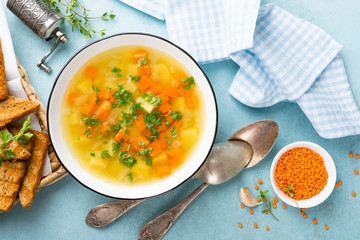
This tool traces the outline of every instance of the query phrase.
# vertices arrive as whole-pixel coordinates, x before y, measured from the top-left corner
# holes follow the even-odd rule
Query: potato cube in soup
[[[146,164],[143,160],[139,159],[138,163],[130,170],[135,173],[133,175],[134,180],[144,180],[149,178],[151,173],[150,170],[151,170],[149,166],[147,165]]]
[[[127,76],[126,74],[127,78],[129,75],[134,76],[138,76],[138,68],[137,64],[128,64],[127,69]]]
[[[175,110],[178,111],[184,112],[185,108],[185,101],[184,97],[179,97],[173,100],[171,101],[173,101],[173,105]]]
[[[138,97],[137,99],[136,97],[136,103],[141,103],[141,105],[147,113],[151,113],[153,111],[154,107],[154,106],[146,101],[142,97]]]
[[[99,157],[101,154],[101,152],[96,152],[97,156],[95,157],[89,156],[91,157],[90,161],[90,165],[95,167],[102,168],[106,168],[107,164],[108,164],[108,160],[107,159],[103,159],[100,157]]]
[[[76,92],[78,92],[80,94],[89,94],[91,91],[91,82],[87,80],[83,81],[78,84],[77,83],[77,88]]]
[[[197,129],[195,128],[189,128],[187,129],[182,129],[180,134],[182,142],[183,142],[183,146],[188,147],[195,144],[197,140]]]
[[[159,81],[162,83],[170,83],[172,79],[172,76],[169,70],[166,66],[165,64],[157,64],[154,70],[154,73],[159,77]]]
[[[77,97],[74,102],[74,105],[77,106],[83,105],[88,102],[89,96],[90,95],[82,95],[78,97]]]
[[[166,163],[168,160],[167,154],[163,151],[152,159],[152,164],[154,165],[162,163]]]
[[[133,93],[137,90],[137,86],[133,83],[132,84],[131,80],[129,80],[124,84],[124,88],[128,90]]]

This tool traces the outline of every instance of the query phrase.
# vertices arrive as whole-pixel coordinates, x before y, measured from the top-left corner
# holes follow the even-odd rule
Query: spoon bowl
[[[253,153],[252,147],[248,143],[244,141],[238,140],[240,141],[230,141],[218,143],[214,145],[208,157],[202,166],[195,174],[191,179],[200,179],[209,184],[213,185],[220,184],[229,180],[235,176],[248,164],[252,157]]]

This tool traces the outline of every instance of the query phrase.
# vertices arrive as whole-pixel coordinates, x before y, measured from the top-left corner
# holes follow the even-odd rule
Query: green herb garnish
[[[90,154],[93,158],[94,156],[95,158],[96,154],[91,152]]]
[[[138,67],[140,67],[140,66],[148,64],[149,62],[147,58],[140,58],[138,61]]]
[[[173,138],[177,137],[177,131],[175,127],[174,126],[171,132],[171,137]]]
[[[183,115],[182,114],[180,111],[175,111],[177,112],[170,111],[170,118],[173,119],[177,119],[175,120],[179,121],[181,120]]]
[[[106,158],[111,158],[110,154],[108,150],[104,150],[103,152],[102,150],[101,157],[101,158],[105,159]]]
[[[187,83],[187,85],[182,88],[186,89],[190,90],[192,86],[195,86],[195,81],[193,77],[191,76],[192,77],[183,78],[181,81],[185,83]]]
[[[144,93],[140,96],[144,99],[149,103],[156,107],[160,105],[162,102],[160,97],[156,97],[153,93],[150,94]]]
[[[116,78],[121,78],[122,76],[121,72],[123,71],[119,68],[118,67],[114,67],[112,70],[112,74],[114,74]]]
[[[135,76],[129,75],[130,80],[135,82],[139,82],[140,81],[140,77],[139,76]]]
[[[121,85],[118,84],[118,86],[119,90],[114,92],[113,95],[113,97],[117,99],[116,106],[121,107],[122,107],[126,105],[132,101],[132,93],[126,89]]]
[[[294,193],[292,189],[293,189],[293,185],[291,185],[287,184],[287,187],[283,189],[286,193],[287,191],[290,197],[294,197]]]
[[[95,127],[100,125],[100,121],[99,119],[95,119],[95,114],[90,117],[86,117],[84,114],[83,116],[82,120],[81,118],[82,122],[86,125],[85,126]]]
[[[265,213],[267,211],[272,215],[275,220],[279,221],[274,215],[271,210],[271,204],[270,206],[267,202],[266,193],[268,193],[268,190],[267,190],[264,192],[260,190],[260,195],[256,197],[260,198],[258,197],[260,197],[262,202],[265,203],[266,207],[267,208],[263,210],[262,213]]]

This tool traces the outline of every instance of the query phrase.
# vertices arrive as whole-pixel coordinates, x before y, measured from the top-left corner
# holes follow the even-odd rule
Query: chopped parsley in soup
[[[143,184],[166,178],[178,169],[197,147],[201,136],[205,110],[203,97],[197,85],[196,81],[178,61],[163,52],[151,48],[136,46],[125,46],[108,50],[92,58],[75,74],[68,87],[62,104],[61,111],[63,118],[61,127],[63,131],[65,139],[70,150],[78,160],[81,166],[97,177],[123,184]]]

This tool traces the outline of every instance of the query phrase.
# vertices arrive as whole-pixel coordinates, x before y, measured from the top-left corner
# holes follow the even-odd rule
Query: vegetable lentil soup
[[[98,177],[116,183],[128,185],[150,183],[167,177],[179,168],[199,145],[202,134],[202,127],[205,123],[205,110],[203,96],[196,84],[196,81],[179,62],[170,56],[158,50],[147,47],[137,46],[123,46],[111,49],[101,53],[91,59],[75,74],[66,91],[61,107],[61,115],[64,116],[61,126],[64,137],[68,146],[82,167]]]

